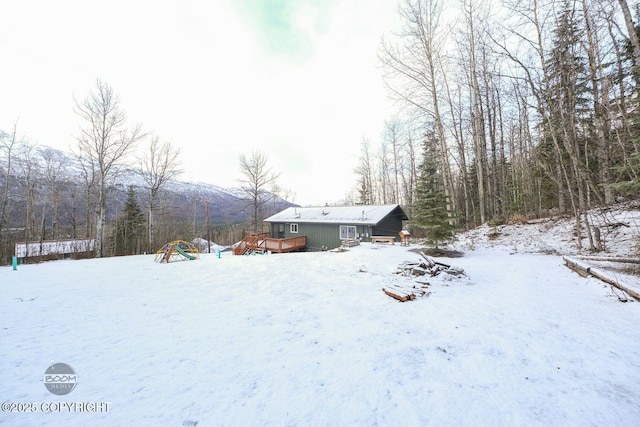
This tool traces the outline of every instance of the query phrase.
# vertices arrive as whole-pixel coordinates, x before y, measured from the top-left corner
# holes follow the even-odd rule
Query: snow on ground
[[[3,402],[35,403],[38,413],[0,413],[1,425],[96,425],[213,426],[292,425],[397,426],[490,425],[633,426],[640,418],[640,303],[620,303],[606,286],[594,279],[583,279],[563,266],[561,256],[515,253],[508,248],[478,248],[448,262],[465,269],[469,280],[433,279],[430,296],[402,304],[381,292],[383,287],[411,279],[392,274],[400,263],[420,259],[411,247],[364,244],[342,253],[322,252],[243,256],[204,254],[199,260],[157,265],[151,255],[76,261],[62,261],[0,269],[0,390]],[[48,393],[42,379],[46,368],[59,361],[71,365],[79,376],[76,388],[65,397]],[[42,412],[42,402],[110,402],[107,413]]]
[[[589,252],[589,242],[585,232],[582,233],[583,251],[578,251],[577,237],[575,231],[575,219],[571,216],[554,216],[529,221],[525,223],[516,223],[500,225],[493,227],[486,224],[459,235],[457,241],[449,246],[449,249],[467,251],[484,248],[502,248],[513,253],[535,253],[554,254],[573,257],[640,258],[640,201],[636,200],[612,206],[591,209],[588,214],[592,227],[600,230],[603,252]],[[640,264],[616,263],[588,260],[589,265],[605,271],[609,276],[622,283],[628,288],[640,293]]]
[[[575,220],[573,216],[564,215],[530,220],[526,223],[517,223],[492,227],[486,224],[464,233],[460,235],[457,243],[453,245],[466,250],[481,248],[501,246],[507,247],[516,252],[543,253],[559,253],[565,255],[577,255],[577,240],[575,231]],[[631,257],[640,257],[640,201],[632,201],[613,206],[591,209],[588,214],[591,224],[600,229],[604,250],[600,255]],[[588,238],[583,230],[583,254],[588,254]]]

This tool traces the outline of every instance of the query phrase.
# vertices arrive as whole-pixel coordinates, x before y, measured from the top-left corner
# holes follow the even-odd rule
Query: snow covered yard
[[[328,425],[563,425],[637,425],[640,414],[640,303],[620,303],[600,281],[580,277],[563,266],[562,257],[519,253],[510,256],[508,249],[479,249],[447,262],[464,268],[471,280],[447,280],[441,275],[433,280],[430,296],[401,304],[380,291],[391,283],[410,279],[391,274],[401,262],[420,258],[402,246],[364,244],[344,253],[303,253],[259,256],[205,255],[199,260],[160,265],[150,256],[55,262],[0,269],[0,343],[0,389],[3,402],[110,402],[108,413],[1,413],[2,425],[161,425],[165,426]],[[71,365],[79,376],[76,388],[64,397],[47,392],[42,377],[48,366],[58,361]]]

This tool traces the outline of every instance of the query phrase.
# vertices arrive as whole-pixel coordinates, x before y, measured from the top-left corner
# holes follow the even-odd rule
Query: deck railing
[[[263,242],[265,249],[274,252],[286,252],[295,250],[303,248],[306,246],[306,236],[299,236],[295,237],[282,239],[265,238]]]
[[[245,237],[234,250],[234,255],[242,255],[250,251],[256,251],[258,250],[276,252],[280,253],[285,252],[289,252],[302,249],[306,246],[306,236],[302,236],[280,239],[270,238],[266,232]]]

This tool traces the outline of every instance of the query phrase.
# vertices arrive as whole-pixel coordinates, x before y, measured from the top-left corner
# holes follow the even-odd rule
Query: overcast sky
[[[132,124],[141,123],[144,129],[181,148],[186,178],[223,186],[238,186],[240,154],[258,149],[265,152],[273,169],[281,173],[279,184],[295,192],[295,201],[304,205],[340,201],[356,181],[352,171],[364,137],[379,145],[385,121],[394,113],[382,80],[377,53],[382,35],[389,35],[398,21],[396,0],[56,0],[22,0],[1,2],[0,55],[3,61],[0,82],[0,129],[10,132],[18,119],[18,135],[27,137],[31,142],[67,150],[75,146],[75,137],[82,122],[73,111],[74,97],[81,100],[95,87],[97,77],[112,86]]]

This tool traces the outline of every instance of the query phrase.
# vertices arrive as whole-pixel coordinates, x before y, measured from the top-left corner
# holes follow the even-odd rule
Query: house
[[[399,233],[403,228],[403,222],[409,219],[401,207],[397,205],[329,207],[290,207],[264,220],[270,224],[270,237],[276,239],[285,239],[300,236],[306,236],[307,250],[324,250],[338,247],[346,240],[358,239],[364,242],[370,242],[373,236],[384,236],[393,237],[394,241],[399,237]]]

